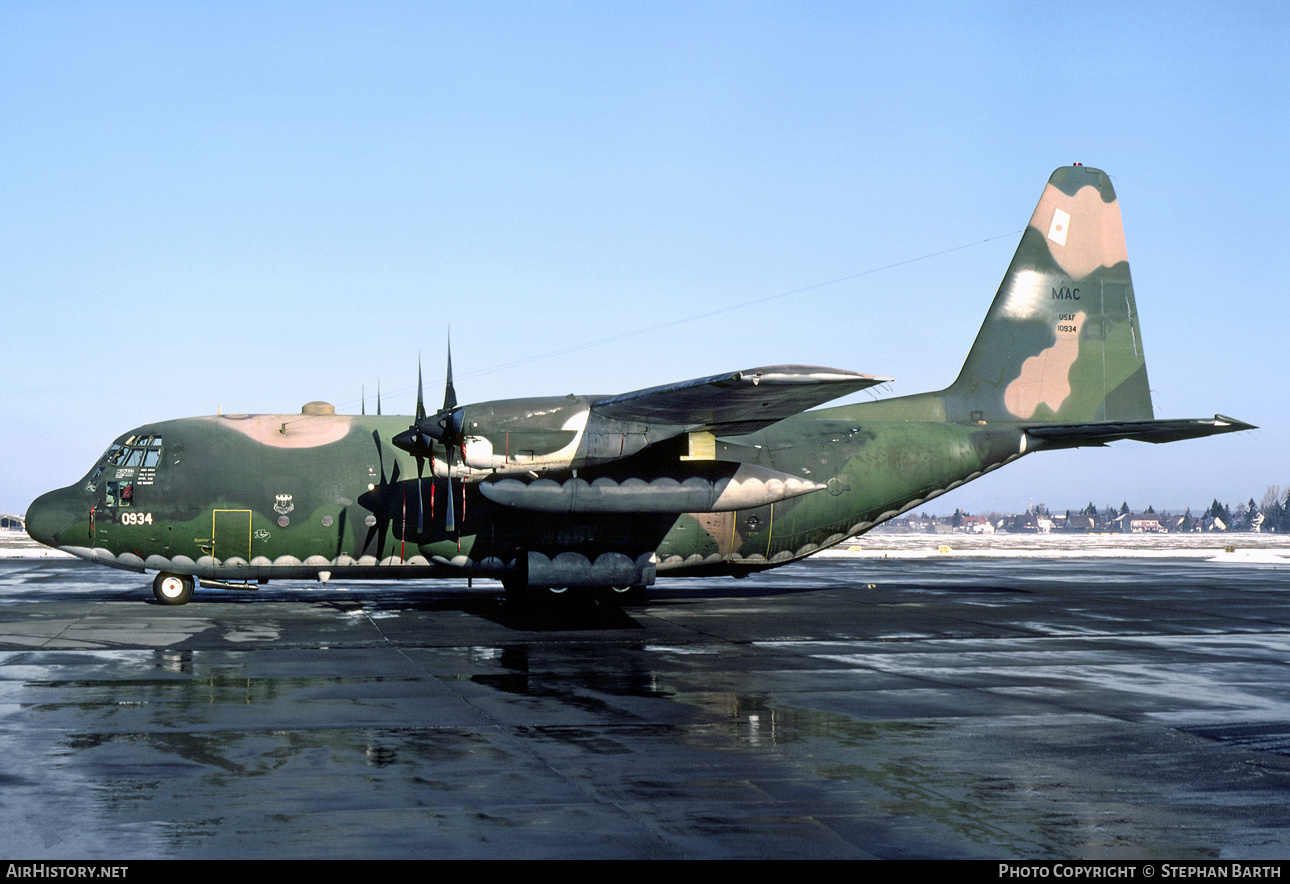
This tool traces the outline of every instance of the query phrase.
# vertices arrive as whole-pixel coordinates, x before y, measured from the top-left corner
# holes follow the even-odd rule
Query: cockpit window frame
[[[87,481],[86,488],[91,493],[96,492],[106,472],[108,481],[103,490],[103,503],[109,507],[122,507],[133,506],[134,486],[153,484],[157,467],[164,462],[165,448],[162,435],[158,434],[139,433],[130,435],[114,443],[100,459]]]

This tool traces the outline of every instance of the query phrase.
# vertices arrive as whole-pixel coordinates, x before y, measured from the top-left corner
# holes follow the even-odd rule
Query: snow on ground
[[[979,535],[959,534],[871,534],[849,540],[816,555],[824,557],[886,558],[910,559],[940,557],[1015,558],[1186,558],[1245,564],[1290,564],[1290,536],[1270,534],[1103,534],[1091,535],[1057,534],[1044,535],[1010,534]],[[21,532],[3,531],[0,535],[0,558],[68,557],[66,553],[44,547]]]
[[[70,554],[44,546],[32,540],[25,532],[5,530],[0,532],[0,559],[7,558],[35,558],[54,557],[71,558]]]
[[[955,534],[870,534],[849,540],[818,555],[832,557],[895,558],[953,557],[1046,558],[1190,558],[1220,562],[1290,564],[1290,535],[1233,533],[1185,534],[1005,534],[983,535]]]

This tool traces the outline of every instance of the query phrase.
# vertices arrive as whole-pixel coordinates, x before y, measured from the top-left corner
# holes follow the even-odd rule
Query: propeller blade
[[[418,424],[425,419],[426,415],[424,404],[422,376],[422,370],[419,356],[418,361],[418,389],[415,419],[415,423]]]
[[[369,528],[359,555],[366,555],[374,539],[377,543],[376,557],[379,561],[383,556],[388,531],[400,472],[399,464],[396,459],[389,480],[386,479],[383,457],[383,449],[378,431],[374,429],[372,436],[376,445],[380,470],[380,483],[359,496],[358,503],[371,512],[375,521]]]
[[[373,430],[372,436],[376,445],[378,456],[378,462],[380,469],[381,485],[383,486],[385,482],[385,474],[383,460],[383,453],[378,430]]]
[[[451,473],[453,462],[452,452],[453,450],[451,446],[446,446],[446,462],[448,471],[447,488],[448,492],[447,497],[447,504],[445,525],[445,529],[450,532],[456,531],[455,518],[453,485]]]
[[[423,373],[420,358],[418,358],[418,383],[416,413],[412,426],[392,438],[392,445],[413,455],[417,462],[418,498],[417,535],[424,533],[424,459],[429,456],[432,467],[431,508],[433,512],[434,441],[444,445],[447,470],[448,504],[446,515],[446,530],[456,531],[452,477],[454,453],[463,443],[464,409],[458,407],[452,374],[451,345],[449,338],[447,357],[444,406],[433,415],[427,416],[424,403]],[[398,465],[396,460],[394,477],[390,482],[397,482]]]
[[[417,534],[419,538],[424,532],[423,514],[424,510],[424,499],[423,476],[424,458],[416,455],[418,487]]]
[[[450,331],[447,348],[447,364],[445,394],[443,409],[445,411],[457,408],[457,400],[453,383],[452,371],[451,352]]]
[[[335,558],[339,558],[343,550],[345,539],[348,507],[341,510],[337,522],[337,542],[335,554]]]
[[[358,503],[373,513],[375,521],[369,528],[359,553],[360,557],[366,554],[383,521],[383,503],[385,480],[382,450],[378,431],[374,430],[372,436],[376,445],[380,470],[380,484],[359,496]],[[378,548],[378,561],[380,551]]]

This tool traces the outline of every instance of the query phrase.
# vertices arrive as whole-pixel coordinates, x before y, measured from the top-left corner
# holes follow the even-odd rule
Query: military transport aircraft
[[[276,579],[489,577],[517,596],[594,591],[630,600],[661,575],[741,575],[791,562],[846,539],[1033,451],[1105,444],[1123,438],[1159,443],[1253,428],[1232,418],[1154,420],[1118,202],[1106,174],[1076,164],[1053,172],[958,378],[945,390],[806,412],[829,400],[889,380],[844,370],[798,366],[752,368],[618,395],[563,396],[457,405],[449,358],[444,404],[428,415],[420,389],[415,417],[337,415],[328,403],[311,402],[297,415],[224,414],[146,424],[120,436],[80,482],[37,498],[26,515],[31,537],[92,562],[136,572],[157,571],[153,593],[162,604],[185,604],[196,582],[237,589]]]

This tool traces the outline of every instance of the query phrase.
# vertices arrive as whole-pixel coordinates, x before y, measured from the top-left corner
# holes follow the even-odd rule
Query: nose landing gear
[[[166,573],[159,573],[153,581],[153,590],[154,596],[159,603],[164,605],[173,606],[186,604],[192,598],[195,583],[193,577]]]

